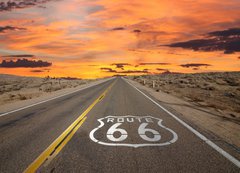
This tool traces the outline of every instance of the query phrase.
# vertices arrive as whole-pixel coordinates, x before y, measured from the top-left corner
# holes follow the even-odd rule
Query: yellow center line
[[[47,165],[62,149],[69,141],[80,127],[83,124],[87,117],[85,117],[92,108],[100,101],[104,98],[106,94],[112,87],[116,82],[116,81],[110,85],[91,105],[69,126],[55,141],[32,162],[27,168],[24,172],[27,173],[33,173],[37,171],[41,166],[41,165],[45,164]]]

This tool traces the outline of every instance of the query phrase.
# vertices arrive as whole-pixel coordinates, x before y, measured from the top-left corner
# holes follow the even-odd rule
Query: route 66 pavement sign
[[[135,116],[131,115],[121,116],[113,116],[109,116],[98,119],[100,125],[92,130],[89,135],[90,139],[95,142],[102,145],[111,146],[122,146],[131,147],[138,148],[136,147],[155,146],[166,146],[172,144],[178,140],[178,135],[171,129],[167,127],[162,124],[163,120],[161,119],[150,116]]]

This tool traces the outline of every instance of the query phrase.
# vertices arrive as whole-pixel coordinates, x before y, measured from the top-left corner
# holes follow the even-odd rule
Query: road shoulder
[[[199,129],[212,140],[219,145],[225,149],[230,151],[236,158],[240,159],[239,145],[240,147],[240,134],[239,136],[240,127],[239,125],[229,121],[223,119],[219,113],[202,107],[199,107],[181,99],[166,93],[162,92],[157,92],[152,89],[142,85],[135,81],[127,80],[132,84],[152,97],[159,101],[163,106],[174,113],[180,114],[181,118],[185,121],[189,123],[195,128]]]

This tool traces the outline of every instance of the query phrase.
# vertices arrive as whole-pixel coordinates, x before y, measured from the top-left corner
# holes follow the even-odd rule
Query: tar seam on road
[[[55,141],[34,160],[27,168],[24,172],[27,173],[32,173],[38,171],[41,167],[43,165],[48,165],[51,160],[56,156],[69,141],[80,127],[83,124],[87,117],[86,116],[95,105],[104,98],[106,94],[112,87],[116,82],[116,81],[110,85],[91,105],[69,126]]]
[[[69,95],[82,90],[93,87],[94,86],[98,85],[102,83],[112,79],[113,78],[109,78],[111,79],[105,80],[103,82],[95,84],[81,88],[72,92],[69,92],[65,94],[51,98],[35,103],[31,104],[27,106],[22,107],[14,110],[10,111],[0,114],[0,118],[2,116],[8,115],[8,114],[16,112],[22,110],[26,109],[30,107],[34,107],[33,106],[41,104],[55,99],[63,97],[67,95]]]
[[[206,137],[196,130],[182,120],[172,113],[166,109],[158,103],[144,93],[128,81],[125,78],[125,81],[139,92],[142,94],[151,101],[155,104],[160,108],[171,116],[181,124],[184,126],[198,137],[205,142],[214,149],[227,159],[240,168],[240,161],[238,160],[234,157],[218,146]]]

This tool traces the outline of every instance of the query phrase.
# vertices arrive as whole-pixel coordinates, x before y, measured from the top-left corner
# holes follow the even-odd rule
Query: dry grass
[[[187,74],[171,74],[153,75],[139,76],[135,76],[129,77],[132,79],[146,86],[153,88],[153,81],[155,85],[154,89],[158,92],[166,92],[181,98],[185,100],[190,101],[200,106],[212,108],[220,112],[224,112],[229,117],[234,118],[240,122],[240,72],[226,72],[220,73],[209,73]]]
[[[38,97],[45,93],[49,93],[53,92],[67,88],[74,88],[80,85],[86,84],[87,83],[91,81],[89,80],[85,80],[69,78],[53,78],[47,77],[43,78],[31,77],[23,77],[11,75],[0,74],[0,103],[1,105],[14,102],[20,100],[27,100],[33,98]]]

